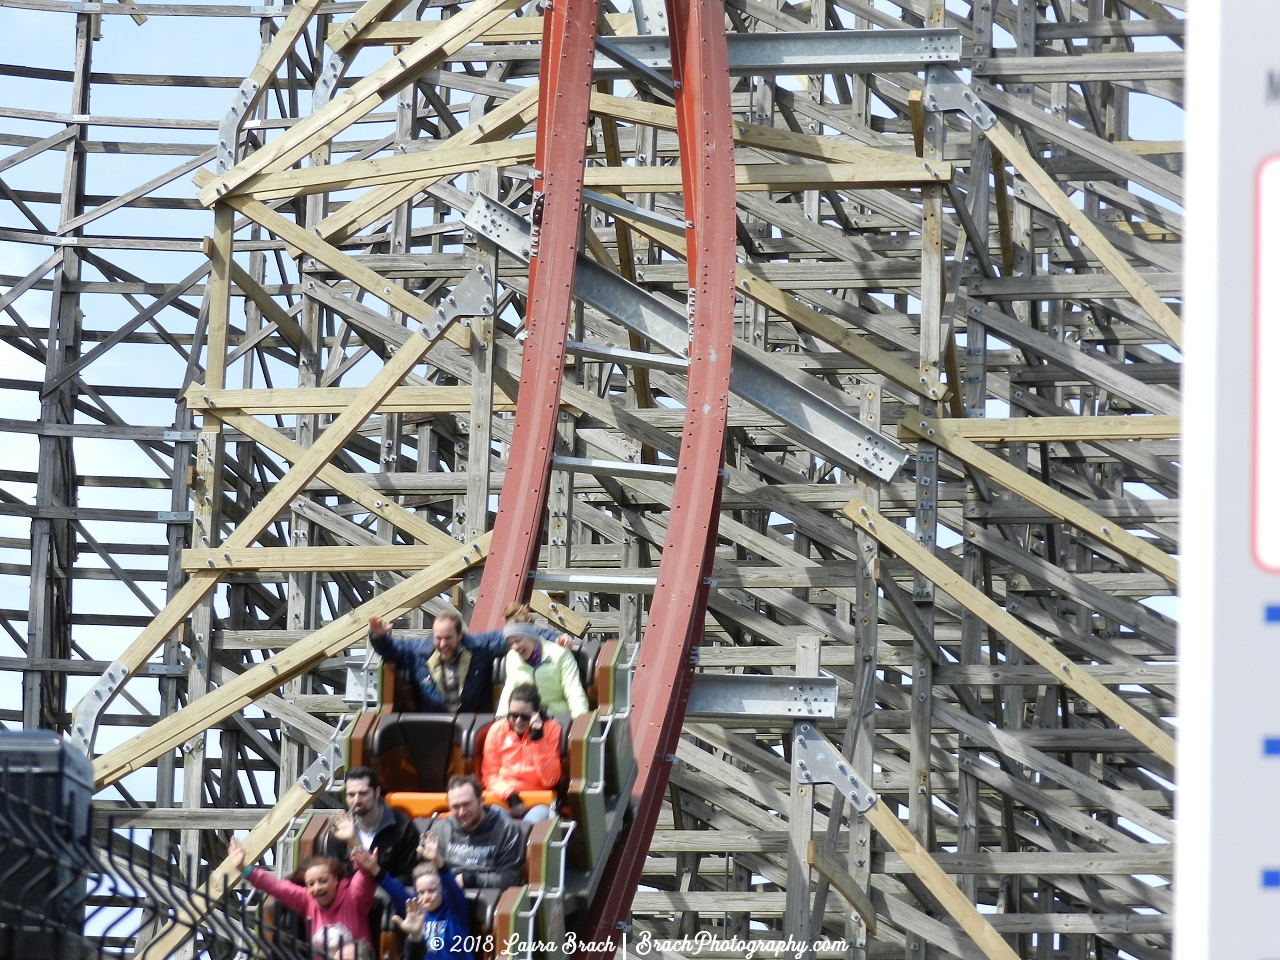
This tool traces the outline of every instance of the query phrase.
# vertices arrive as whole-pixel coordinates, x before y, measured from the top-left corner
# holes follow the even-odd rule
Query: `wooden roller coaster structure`
[[[1181,19],[1157,2],[972,2],[966,16],[935,0],[880,7],[853,0],[636,0],[628,11],[598,0],[326,3],[248,8],[3,0],[0,6],[77,18],[77,65],[66,77],[16,64],[8,77],[72,82],[71,115],[9,108],[14,123],[63,125],[43,139],[14,134],[0,173],[55,149],[67,156],[61,197],[0,183],[1,199],[26,225],[0,231],[0,243],[53,245],[51,258],[5,283],[3,345],[43,365],[38,419],[5,421],[6,432],[39,436],[37,469],[4,471],[6,516],[26,523],[30,611],[3,611],[24,703],[2,719],[62,730],[93,759],[101,810],[152,828],[155,854],[181,853],[218,896],[235,877],[223,857],[228,831],[247,828],[249,854],[286,856],[346,762],[371,750],[380,717],[361,643],[371,614],[421,628],[448,603],[485,631],[517,600],[567,632],[609,640],[595,675],[595,710],[570,733],[578,879],[552,865],[569,821],[537,831],[526,885],[504,905],[503,923],[563,933],[564,892],[576,893],[568,923],[592,957],[614,956],[626,934],[845,937],[849,957],[1169,957],[1176,626],[1156,599],[1176,592],[1180,144],[1130,140],[1131,99],[1181,104]],[[102,19],[255,16],[262,50],[216,126],[216,146],[114,198],[87,195],[88,131],[127,123],[90,112],[92,84],[144,82],[89,69]],[[84,370],[107,351],[147,344],[146,324],[186,365],[170,392],[90,384]],[[209,237],[139,242],[84,232],[96,219],[165,207],[213,213]],[[72,445],[89,437],[135,443],[165,477],[83,478]],[[83,552],[100,558],[103,578],[151,609],[145,617],[77,613],[70,596]],[[163,523],[164,576],[126,568],[129,545],[99,541],[93,524]],[[182,251],[196,268],[159,287],[114,264],[109,250]],[[93,486],[172,490],[169,512],[86,507],[78,493]],[[179,404],[172,426],[129,427],[104,396],[165,397]],[[79,300],[92,292],[124,299],[131,315],[89,338]],[[127,641],[72,639],[82,626],[143,627]],[[138,939],[137,956],[169,956],[177,928]],[[48,291],[50,327],[34,330],[21,313]],[[197,195],[172,202],[155,191],[193,175]],[[58,227],[45,227],[37,208],[58,201]],[[95,678],[69,702],[66,677]]]

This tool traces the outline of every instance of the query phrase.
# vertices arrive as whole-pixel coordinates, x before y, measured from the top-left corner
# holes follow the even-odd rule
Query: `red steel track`
[[[527,599],[531,586],[528,573],[536,566],[543,527],[579,241],[583,176],[594,46],[597,0],[556,0],[545,9],[535,161],[539,174],[534,183],[533,226],[526,325],[520,387],[505,483],[493,532],[493,543],[502,545],[488,559],[472,616],[472,629],[486,630],[500,626],[501,611],[508,602]]]
[[[633,683],[632,732],[637,771],[632,797],[636,815],[615,845],[581,937],[587,942],[611,942],[629,910],[669,779],[693,674],[690,657],[704,623],[720,508],[734,318],[735,222],[734,147],[723,5],[717,0],[667,0],[685,208],[691,319],[686,410],[665,544]],[[545,21],[540,94],[534,224],[538,256],[531,261],[526,341],[511,453],[494,533],[495,548],[486,566],[473,619],[479,630],[494,627],[504,603],[527,596],[543,528],[579,232],[583,164],[597,0],[554,0]],[[589,956],[613,957],[610,949]]]
[[[592,904],[584,939],[597,943],[612,940],[630,908],[670,776],[693,675],[691,653],[700,638],[706,610],[721,498],[734,313],[734,273],[736,260],[734,150],[723,4],[717,0],[667,0],[685,207],[691,325],[686,411],[666,539],[633,684],[632,734],[638,773],[632,795],[636,807],[634,819],[613,849],[604,880]],[[613,955],[611,950],[588,954],[594,960]]]

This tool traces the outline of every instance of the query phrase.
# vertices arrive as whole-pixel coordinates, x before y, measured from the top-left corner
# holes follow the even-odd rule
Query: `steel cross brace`
[[[804,435],[805,442],[820,449],[831,460],[849,469],[864,469],[885,482],[891,480],[908,456],[907,448],[863,425],[824,382],[779,366],[776,358],[739,340],[733,344],[730,390]],[[582,300],[677,357],[688,360],[688,320],[677,307],[579,253],[574,278],[574,292]],[[523,217],[500,202],[481,194],[463,220],[468,227],[521,260],[528,260],[530,225]],[[663,214],[644,211],[618,200],[603,200],[604,208],[639,215],[669,230],[675,221]],[[594,205],[598,196],[587,192]]]

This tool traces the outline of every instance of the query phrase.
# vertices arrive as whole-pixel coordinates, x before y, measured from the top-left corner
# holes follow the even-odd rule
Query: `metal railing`
[[[232,891],[211,910],[196,910],[194,904],[207,904],[209,891],[184,877],[176,864],[155,854],[139,841],[150,832],[120,831],[110,826],[96,838],[90,834],[87,797],[82,804],[68,803],[68,786],[58,778],[0,755],[0,960],[85,960],[142,955],[148,942],[170,921],[185,927],[187,933],[177,950],[169,954],[197,960],[317,960],[306,938],[268,925],[256,903],[240,891]],[[201,916],[199,923],[184,922],[183,917]]]

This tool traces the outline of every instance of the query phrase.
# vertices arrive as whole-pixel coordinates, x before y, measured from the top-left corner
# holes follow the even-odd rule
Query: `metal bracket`
[[[345,758],[343,730],[347,719],[345,715],[340,721],[331,739],[323,751],[319,752],[315,759],[299,777],[297,782],[309,793],[314,794],[323,789],[334,777],[337,771],[345,765]]]
[[[77,705],[73,712],[70,739],[73,747],[87,757],[92,758],[93,746],[99,715],[129,673],[128,669],[123,662],[116,660],[110,664],[106,671],[96,680]]]
[[[793,734],[792,759],[797,768],[798,780],[803,783],[830,783],[842,792],[857,811],[863,814],[876,803],[878,798],[872,789],[858,777],[841,755],[840,751],[815,727],[808,723],[796,723]]]
[[[438,323],[446,325],[458,317],[491,316],[495,311],[494,290],[494,282],[489,273],[489,268],[483,263],[477,263],[473,269],[455,286],[454,290],[441,300],[435,312]]]
[[[669,29],[666,13],[665,3],[653,0],[634,0],[632,5],[635,16],[637,35],[669,35]]]
[[[145,664],[139,675],[157,677],[173,677],[185,675],[187,669],[185,665],[180,663],[171,664],[150,662]]]
[[[324,67],[314,93],[312,109],[313,113],[321,107],[329,102],[340,79],[345,74],[348,63],[346,55],[336,52],[331,54]]]
[[[685,717],[739,718],[744,717],[760,718],[761,722],[794,720],[803,717],[813,720],[835,720],[838,686],[835,678],[728,674],[697,673],[693,676]]]
[[[970,85],[961,81],[948,66],[935,65],[928,68],[923,98],[923,107],[930,112],[956,110],[965,114],[982,130],[990,129],[996,121],[995,115],[973,91]]]
[[[490,241],[525,264],[529,262],[531,251],[531,227],[527,220],[500,202],[480,193],[463,219],[464,225],[478,235]]]
[[[343,695],[344,702],[356,704],[364,704],[376,698],[377,686],[377,668],[372,667],[367,660],[360,666],[347,665],[346,670],[346,691]]]
[[[249,108],[259,90],[259,84],[247,78],[239,85],[231,106],[220,121],[215,169],[218,174],[225,174],[234,164],[240,129],[249,112]]]

